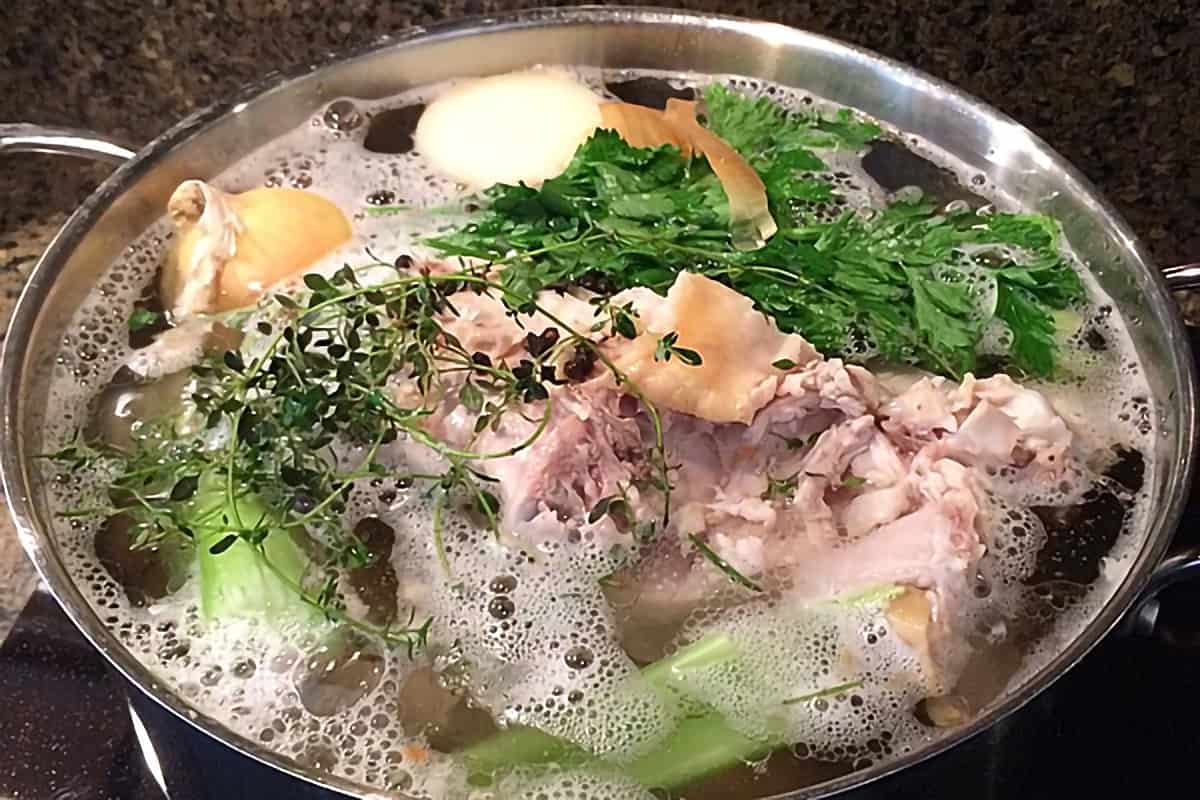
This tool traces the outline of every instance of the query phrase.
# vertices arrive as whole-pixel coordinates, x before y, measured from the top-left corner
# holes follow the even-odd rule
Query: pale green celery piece
[[[641,673],[644,678],[658,685],[668,688],[687,671],[706,668],[736,657],[738,650],[732,639],[725,633],[721,632],[706,637],[642,669]]]
[[[712,713],[703,716],[684,719],[664,742],[632,763],[627,772],[644,786],[655,788],[674,789],[700,780],[737,764],[758,761],[787,744],[781,731],[773,730],[764,738],[750,738],[729,725],[720,714]],[[784,701],[783,705],[795,705],[833,696],[861,685],[861,681],[852,681]]]
[[[645,787],[671,790],[690,784],[739,764],[758,761],[787,744],[781,732],[773,732],[762,738],[749,738],[734,728],[719,714],[711,712],[683,719],[664,740],[629,764],[607,766],[633,778]],[[577,746],[533,728],[511,728],[462,752],[474,784],[489,785],[497,773],[523,765],[543,765],[566,769],[584,766],[606,768],[604,764]],[[736,657],[739,649],[726,633],[715,633],[641,670],[643,677],[660,687],[671,688],[686,672],[710,667]],[[780,705],[796,705],[835,695],[860,685],[861,681],[852,681],[788,700]],[[855,602],[883,602],[902,591],[902,587],[888,585],[855,594]]]
[[[627,771],[645,786],[670,788],[704,777],[739,762],[759,757],[775,747],[769,742],[747,739],[728,725],[720,715],[712,713],[683,720],[664,742],[630,764]],[[497,772],[524,764],[553,764],[562,769],[597,761],[582,748],[534,728],[513,727],[465,750],[462,755],[474,780],[486,785]],[[736,656],[738,648],[726,633],[717,633],[690,645],[644,668],[641,676],[660,687],[671,688],[685,672],[709,667]]]
[[[258,496],[242,494],[230,504],[218,476],[209,476],[201,481],[201,487],[191,508],[199,573],[202,614],[209,619],[262,615],[270,617],[285,615],[300,617],[313,615],[315,611],[300,598],[297,590],[306,567],[306,558],[286,530],[272,529],[263,541],[261,554],[240,538],[221,552],[213,554],[211,548],[224,540],[233,529],[254,527],[262,521],[271,522],[270,513]]]
[[[737,764],[759,760],[783,744],[774,739],[749,739],[733,728],[718,714],[714,714],[684,719],[664,742],[632,763],[628,768],[627,773],[646,787],[672,789],[700,780]]]
[[[563,768],[585,764],[594,760],[590,754],[573,744],[532,727],[514,726],[474,745],[461,753],[472,781],[478,785],[489,785],[497,773],[520,765],[541,764],[553,764]]]
[[[857,607],[870,606],[880,606],[903,593],[905,587],[895,584],[882,584],[855,591],[832,598],[829,602],[837,605]]]
[[[728,725],[720,715],[713,713],[682,720],[664,741],[629,764],[615,768],[648,788],[672,789],[703,779],[736,764],[758,760],[779,747],[782,743],[761,739],[749,739]],[[590,765],[604,768],[603,764],[580,748],[532,728],[513,728],[468,749],[464,754],[474,784],[487,786],[497,772],[517,766],[535,764],[552,765],[558,769],[570,769]]]

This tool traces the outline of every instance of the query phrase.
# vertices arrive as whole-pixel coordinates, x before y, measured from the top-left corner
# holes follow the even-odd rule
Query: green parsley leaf
[[[135,333],[160,323],[163,319],[161,314],[144,308],[135,308],[130,316],[128,320],[128,328],[131,333]]]
[[[999,280],[998,288],[996,316],[1005,322],[1012,335],[1012,355],[1014,363],[1026,372],[1036,375],[1047,375],[1053,370],[1056,345],[1054,337],[1055,329],[1053,317],[1036,303],[1029,289],[1015,284],[1008,280]]]

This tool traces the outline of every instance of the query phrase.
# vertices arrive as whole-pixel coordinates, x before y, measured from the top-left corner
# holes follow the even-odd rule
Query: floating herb
[[[781,479],[767,476],[768,486],[761,496],[763,500],[792,500],[798,487],[799,471]]]
[[[733,582],[754,592],[763,592],[762,586],[745,576],[714,551],[704,542],[694,534],[689,534],[688,538],[697,550],[720,570]]]
[[[863,685],[861,679],[837,685],[808,694],[783,700],[781,705],[794,705],[813,701],[837,695]]]
[[[681,347],[676,344],[678,340],[678,332],[669,332],[657,340],[654,357],[656,361],[668,362],[673,356],[689,366],[701,366],[702,358],[698,352],[692,349]]]
[[[136,333],[157,325],[163,321],[163,317],[161,313],[153,311],[149,309],[138,307],[133,310],[128,320],[128,328],[131,333]]]
[[[399,214],[410,210],[410,207],[404,205],[395,204],[391,205],[369,205],[362,208],[362,211],[369,216],[390,216]]]

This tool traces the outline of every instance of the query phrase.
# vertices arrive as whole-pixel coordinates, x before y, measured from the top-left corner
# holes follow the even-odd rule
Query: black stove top
[[[1191,781],[1200,759],[1200,581],[1164,591],[1158,629],[1153,636],[1111,635],[1077,666],[1027,706],[971,740],[916,767],[847,795],[850,800],[1031,800],[1035,798],[1193,796]],[[124,682],[78,633],[47,593],[36,592],[0,650],[0,800],[239,800],[245,799],[335,800],[335,796],[289,778],[247,759],[182,722]],[[1176,542],[1200,545],[1200,487],[1195,487]]]

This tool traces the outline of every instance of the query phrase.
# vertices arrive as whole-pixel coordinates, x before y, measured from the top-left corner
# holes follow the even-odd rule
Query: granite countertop
[[[863,45],[960,85],[1030,127],[1087,174],[1129,220],[1161,265],[1200,260],[1200,75],[1200,28],[1194,23],[1194,0],[1073,0],[940,0],[806,1],[702,0],[660,4],[771,19]],[[132,142],[145,142],[184,115],[273,70],[295,66],[326,52],[360,45],[384,33],[458,16],[553,4],[464,0],[409,2],[286,0],[5,0],[0,17],[5,36],[0,48],[0,121],[26,121],[87,127]],[[105,167],[45,155],[6,159],[0,171],[0,323],[5,323],[29,267],[66,216],[107,173]],[[0,528],[0,640],[36,583],[5,515]]]

